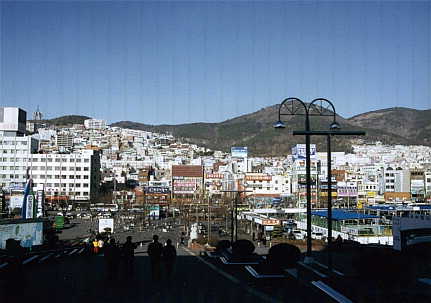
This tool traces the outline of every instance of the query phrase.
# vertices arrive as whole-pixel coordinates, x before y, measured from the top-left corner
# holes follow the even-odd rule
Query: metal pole
[[[328,239],[328,248],[327,246],[328,258],[327,260],[328,264],[328,270],[332,272],[332,250],[331,252],[332,246],[332,184],[331,151],[331,139],[330,135],[327,135],[327,170],[328,170],[327,174],[328,196],[328,203],[327,207],[328,207],[327,217]]]
[[[238,205],[238,200],[239,192],[238,192],[235,198],[235,241],[239,240],[238,239],[238,208],[237,203]]]
[[[306,137],[306,198],[307,202],[306,206],[307,220],[307,248],[306,257],[308,258],[307,262],[310,262],[312,252],[311,229],[311,168],[310,145],[310,135],[307,134]],[[305,127],[306,131],[310,131],[309,114],[308,110],[306,110],[305,115]]]
[[[210,198],[208,195],[208,239],[207,241],[209,244],[211,231],[210,216],[211,216],[210,209]]]
[[[233,201],[232,199],[231,206],[231,243],[233,243],[234,237],[234,212]]]

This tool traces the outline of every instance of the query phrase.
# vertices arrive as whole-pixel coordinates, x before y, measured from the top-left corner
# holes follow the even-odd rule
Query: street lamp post
[[[336,113],[335,108],[329,100],[322,98],[315,99],[307,105],[301,100],[298,98],[287,98],[282,101],[279,107],[278,121],[274,124],[274,128],[280,129],[285,127],[285,123],[281,121],[281,116],[292,115],[305,115],[305,132],[308,132],[305,136],[306,142],[306,185],[307,231],[307,245],[306,262],[311,262],[312,247],[311,234],[311,172],[310,139],[310,123],[309,116],[329,116],[333,117],[333,121],[330,126],[331,131],[340,129],[340,125],[336,121]],[[303,107],[304,111],[300,111],[301,107],[296,107],[294,103],[299,103]]]

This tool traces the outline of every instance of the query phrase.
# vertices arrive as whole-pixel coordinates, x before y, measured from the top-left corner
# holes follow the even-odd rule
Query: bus
[[[109,211],[114,212],[118,211],[118,205],[116,204],[111,204],[97,203],[89,207],[91,211],[107,212]]]

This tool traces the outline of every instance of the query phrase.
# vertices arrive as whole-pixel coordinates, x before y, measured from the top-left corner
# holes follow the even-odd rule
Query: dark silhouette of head
[[[132,240],[132,236],[127,236],[126,240],[127,242],[131,242]]]
[[[153,235],[153,238],[154,242],[158,242],[159,237],[157,236],[159,235]]]
[[[172,243],[173,242],[169,239],[167,239],[166,243],[167,245],[171,245]]]

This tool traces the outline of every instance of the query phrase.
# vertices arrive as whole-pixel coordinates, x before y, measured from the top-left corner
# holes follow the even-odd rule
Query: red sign
[[[262,221],[262,225],[267,225],[272,226],[281,224],[279,223],[281,222],[277,219],[265,219],[263,220]]]

